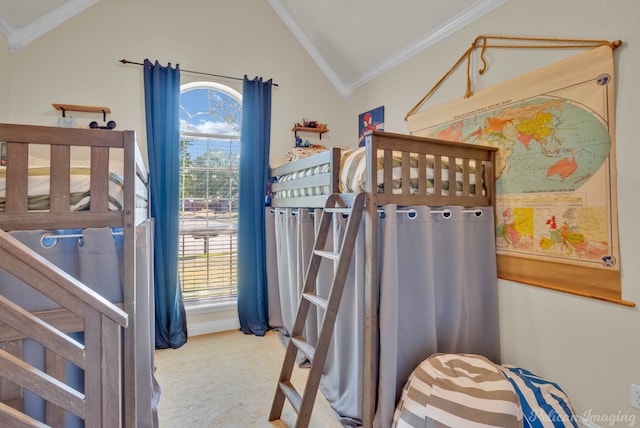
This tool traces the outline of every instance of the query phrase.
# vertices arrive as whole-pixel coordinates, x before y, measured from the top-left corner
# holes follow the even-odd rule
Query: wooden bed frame
[[[363,426],[373,426],[376,405],[377,329],[378,324],[377,311],[378,304],[375,284],[378,276],[378,269],[375,256],[377,252],[377,208],[387,204],[402,206],[464,206],[468,207],[495,206],[495,190],[494,169],[496,148],[487,147],[386,132],[373,131],[366,138],[366,172],[365,245],[366,251],[365,274],[365,326],[364,345]],[[334,148],[325,152],[272,169],[272,207],[322,208],[329,193],[339,193],[340,159],[340,149]],[[444,194],[441,176],[444,161],[453,166],[460,159],[462,164],[463,184],[461,193]],[[377,154],[382,153],[384,183],[392,182],[392,158],[394,153],[400,153],[402,182],[401,191],[394,193],[391,186],[386,186],[382,191],[378,191]],[[278,192],[307,188],[325,185],[329,190],[326,195],[285,198],[277,198]],[[276,177],[322,165],[327,172],[322,174],[279,183]],[[410,169],[410,157],[418,155],[418,190],[412,192],[409,185]],[[432,193],[428,194],[426,173],[427,157],[433,160],[434,179]],[[472,192],[471,175],[475,175],[475,183],[483,183],[484,191]],[[342,193],[341,197],[347,206],[355,195]],[[470,168],[470,160],[474,160],[483,168]]]
[[[46,405],[46,425],[63,426],[65,410],[83,418],[87,427],[138,427],[139,397],[142,388],[139,368],[152,363],[146,355],[137,355],[136,342],[153,336],[153,332],[141,332],[137,322],[153,314],[151,274],[145,284],[135,281],[138,269],[149,269],[151,259],[139,260],[136,256],[136,234],[151,240],[146,177],[147,173],[137,148],[134,131],[111,131],[8,124],[0,124],[0,142],[7,142],[6,182],[7,186],[5,210],[0,213],[0,267],[60,304],[61,309],[30,313],[0,295],[0,426],[11,426],[33,420],[23,413],[23,389],[27,389],[44,398]],[[81,229],[99,227],[122,228],[124,236],[123,302],[114,305],[7,234],[11,230],[56,229]],[[34,144],[50,146],[50,211],[30,211],[27,206],[27,175],[29,147]],[[73,212],[69,209],[71,146],[89,147],[91,155],[90,210]],[[108,195],[109,159],[113,149],[122,152],[124,167],[124,198],[122,211],[109,211]],[[22,338],[30,338],[45,346],[46,369],[42,372],[22,361]],[[65,359],[72,362],[85,371],[84,393],[80,393],[55,379],[64,379]],[[72,341],[63,332],[85,332],[85,346]]]

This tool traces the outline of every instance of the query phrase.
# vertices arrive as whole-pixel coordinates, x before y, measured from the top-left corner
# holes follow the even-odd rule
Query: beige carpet
[[[162,389],[162,393],[158,409],[160,428],[222,427],[226,428],[245,427],[294,427],[295,413],[286,400],[281,420],[273,422],[267,421],[285,350],[275,332],[270,332],[264,337],[246,335],[238,330],[220,333],[191,337],[185,345],[178,349],[156,350],[155,355],[157,369],[156,377]],[[342,426],[322,395],[319,391],[309,426],[313,428],[336,428]],[[298,391],[302,391],[307,370],[295,367],[292,380]]]

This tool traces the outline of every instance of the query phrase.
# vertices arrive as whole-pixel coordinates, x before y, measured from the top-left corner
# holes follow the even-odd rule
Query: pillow
[[[501,369],[505,377],[510,381],[520,398],[524,420],[524,427],[538,428],[553,427],[572,427],[579,428],[579,423],[568,397],[558,384],[544,379],[524,369],[510,365],[503,365]]]

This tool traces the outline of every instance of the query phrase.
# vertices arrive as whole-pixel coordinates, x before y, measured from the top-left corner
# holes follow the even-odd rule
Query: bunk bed
[[[48,426],[113,426],[142,427],[153,426],[156,417],[157,385],[153,378],[153,340],[152,235],[148,204],[147,173],[132,131],[99,130],[10,124],[0,124],[0,142],[3,146],[0,170],[0,284],[0,425],[31,424],[38,427],[37,418]],[[65,271],[60,265],[80,263],[79,270],[103,276],[108,268],[100,263],[82,267],[82,260],[66,262],[63,250],[52,263],[47,254],[48,248],[90,247],[92,236],[106,234],[117,250],[110,280],[98,276],[90,286],[80,281],[83,276]]]
[[[395,406],[402,384],[389,394],[378,387],[384,373],[377,371],[380,364],[380,324],[378,318],[379,309],[385,298],[379,287],[379,254],[377,246],[380,238],[378,220],[381,207],[392,205],[396,207],[432,207],[434,212],[444,212],[461,207],[470,207],[470,212],[488,212],[493,226],[495,148],[491,148],[386,132],[373,131],[367,135],[365,147],[345,151],[335,148],[272,169],[270,183],[272,211],[295,209],[312,211],[323,207],[329,194],[338,193],[344,204],[348,207],[357,192],[366,191],[366,203],[363,229],[359,239],[363,239],[366,256],[364,262],[364,308],[359,310],[359,304],[348,297],[341,303],[340,312],[350,313],[348,323],[361,316],[364,330],[359,378],[362,382],[361,391],[346,400],[353,405],[362,407],[354,423],[372,428],[383,399],[387,401],[386,407]],[[346,371],[334,370],[326,367],[327,384],[338,385]],[[353,352],[358,353],[358,348],[340,349],[344,340],[332,343],[338,360]],[[272,294],[297,302],[296,290],[280,288]],[[487,252],[495,252],[494,237],[485,235]],[[387,409],[384,422],[376,422],[376,426],[389,426],[392,410]],[[331,405],[345,397],[327,397],[327,393],[323,390]],[[306,334],[312,336],[315,326],[307,324]],[[497,288],[497,280],[494,274],[492,287]],[[338,323],[335,328],[339,338],[341,327]],[[414,369],[413,365],[404,369],[408,374]],[[489,357],[495,360],[500,357],[495,353]],[[280,239],[276,229],[275,240]]]

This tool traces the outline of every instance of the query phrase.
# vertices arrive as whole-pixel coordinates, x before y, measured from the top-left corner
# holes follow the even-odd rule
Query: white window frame
[[[187,315],[201,316],[210,313],[229,311],[231,307],[235,308],[237,298],[233,297],[228,297],[215,300],[193,301],[185,301],[185,306],[187,310]],[[187,91],[195,89],[209,89],[218,91],[230,96],[234,99],[242,106],[242,96],[239,92],[228,86],[217,82],[201,81],[197,81],[184,84],[180,86],[180,94]],[[241,131],[236,135],[212,134],[208,133],[184,132],[181,129],[180,136],[186,136],[228,140],[240,140]],[[207,330],[214,331],[220,331],[219,328],[208,329],[206,319],[203,326],[199,327],[206,332]],[[230,320],[231,324],[235,325],[237,321]],[[203,325],[202,320],[198,324]],[[220,324],[219,320],[215,323]]]

